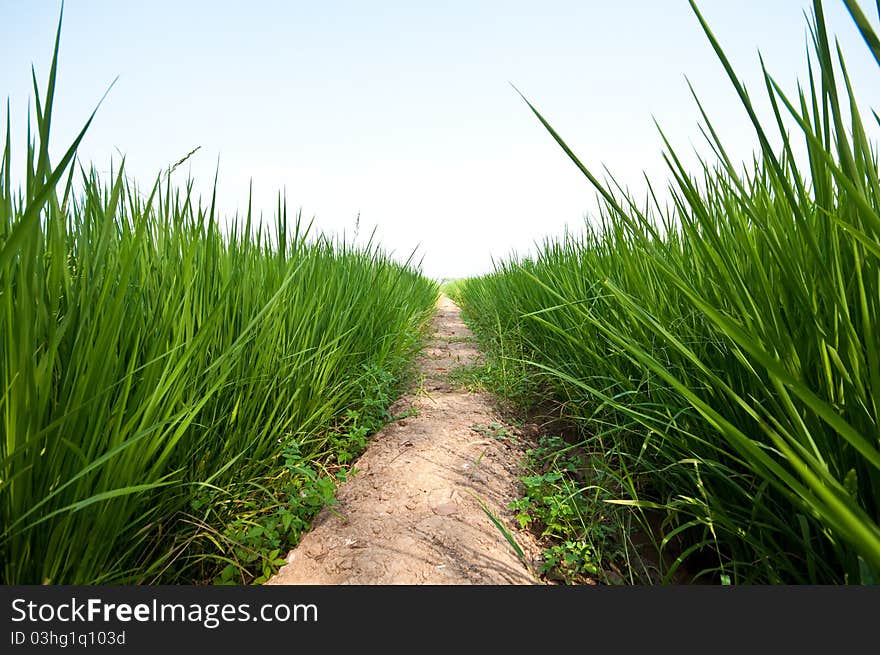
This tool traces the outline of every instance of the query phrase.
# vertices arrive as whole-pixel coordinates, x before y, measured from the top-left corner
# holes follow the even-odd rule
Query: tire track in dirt
[[[377,433],[355,465],[357,472],[337,490],[338,506],[323,509],[296,547],[288,554],[287,563],[267,584],[536,584],[540,583],[485,513],[477,497],[508,529],[531,562],[540,551],[531,533],[518,529],[507,505],[517,497],[518,478],[526,444],[522,435],[499,416],[489,394],[452,389],[446,379],[448,370],[479,361],[480,355],[455,303],[442,295],[434,318],[435,336],[418,362],[423,378],[420,388],[400,398],[390,410],[396,416],[413,407],[414,415],[394,421]]]

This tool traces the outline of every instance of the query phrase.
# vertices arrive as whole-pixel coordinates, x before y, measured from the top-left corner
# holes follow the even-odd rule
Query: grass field
[[[727,583],[873,583],[880,580],[880,187],[876,153],[867,137],[842,57],[826,33],[822,4],[816,1],[811,23],[812,49],[809,72],[799,96],[787,97],[766,72],[766,87],[776,119],[762,122],[707,24],[702,25],[752,121],[761,148],[753,164],[744,169],[730,160],[704,112],[705,135],[716,156],[694,171],[686,170],[668,141],[669,206],[652,193],[645,203],[628,196],[612,182],[600,183],[535,109],[535,114],[604,198],[601,214],[583,237],[548,238],[534,257],[513,258],[498,265],[494,273],[459,283],[453,292],[492,356],[497,386],[519,391],[524,404],[553,404],[577,428],[575,434],[537,449],[531,492],[521,504],[523,524],[532,522],[554,541],[570,579],[604,570],[622,570],[631,563],[633,535],[649,533],[666,555],[664,579],[686,570],[690,580]],[[880,42],[855,3],[846,3],[876,58]],[[795,158],[794,139],[801,139],[808,157]]]
[[[533,256],[512,256],[483,276],[434,282],[411,260],[401,263],[372,241],[357,244],[315,233],[280,195],[272,223],[253,214],[226,216],[166,170],[145,188],[128,178],[122,161],[105,177],[75,159],[93,116],[56,162],[49,157],[58,63],[58,38],[45,91],[34,80],[35,119],[22,152],[13,152],[9,117],[0,175],[0,584],[262,583],[275,573],[320,508],[334,503],[334,493],[408,381],[441,288],[459,304],[486,352],[485,363],[449,374],[455,384],[492,389],[554,428],[530,450],[522,496],[511,505],[519,521],[545,538],[544,573],[567,583],[696,581],[717,584],[875,584],[880,582],[880,170],[868,113],[860,112],[843,56],[827,32],[822,2],[814,0],[807,71],[797,94],[786,93],[765,70],[764,87],[772,113],[763,119],[695,4],[691,4],[753,127],[759,149],[746,166],[732,159],[695,94],[711,156],[690,169],[665,137],[668,187],[650,183],[646,199],[635,199],[612,178],[600,182],[531,103],[536,119],[598,191],[602,206],[583,234],[546,238]],[[880,39],[856,3],[844,0],[869,49],[880,64]]]
[[[410,264],[397,264],[376,245],[354,246],[309,233],[299,216],[290,216],[281,197],[272,230],[256,225],[250,214],[226,220],[191,196],[191,184],[177,189],[166,174],[145,190],[126,178],[122,164],[106,181],[77,166],[73,157],[81,135],[54,167],[48,158],[58,42],[46,93],[37,93],[36,129],[21,157],[11,151],[9,121],[0,175],[0,583],[252,582],[271,575],[319,507],[330,501],[347,464],[386,417],[385,411],[406,373],[439,290]],[[27,161],[25,189],[12,189],[13,160]]]

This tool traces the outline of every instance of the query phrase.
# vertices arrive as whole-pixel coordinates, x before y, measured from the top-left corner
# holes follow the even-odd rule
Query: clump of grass
[[[74,172],[74,154],[88,124],[55,166],[49,160],[49,146],[61,23],[45,95],[36,94],[36,134],[27,133],[26,186],[13,190],[9,117],[0,174],[0,580],[4,583],[97,583],[212,580],[247,581],[266,574],[318,505],[332,499],[333,462],[352,457],[376,423],[419,344],[439,289],[410,263],[397,264],[372,243],[362,247],[311,235],[299,216],[289,217],[285,199],[279,197],[274,230],[255,224],[250,208],[223,230],[212,199],[207,207],[192,196],[192,183],[178,189],[161,176],[145,194],[125,176],[122,164],[105,182],[93,171]]]
[[[531,529],[545,545],[539,572],[547,578],[568,584],[595,583],[616,584],[656,579],[657,573],[647,551],[633,547],[632,518],[624,513],[621,507],[606,502],[615,498],[613,485],[609,485],[601,458],[604,453],[589,453],[579,444],[570,444],[560,435],[546,434],[527,450],[524,464],[528,473],[521,478],[522,496],[510,504],[521,527]]]
[[[686,169],[667,140],[665,157],[671,174],[668,207],[660,203],[651,186],[647,204],[639,204],[614,182],[600,183],[533,106],[537,117],[604,199],[598,222],[582,237],[546,241],[537,257],[505,261],[491,274],[464,282],[457,296],[489,348],[504,339],[520,345],[531,373],[541,373],[550,393],[580,425],[586,450],[605,453],[608,488],[619,490],[605,501],[632,509],[668,555],[667,580],[684,564],[696,580],[744,583],[873,583],[880,573],[880,341],[880,180],[874,146],[868,140],[843,58],[827,35],[822,3],[815,0],[810,28],[812,43],[808,80],[795,97],[787,96],[765,69],[764,79],[774,116],[769,125],[758,120],[751,99],[695,5],[691,4],[753,124],[761,148],[751,166],[734,166],[706,113],[704,133],[716,156],[693,172]],[[875,56],[880,57],[879,39],[855,2],[845,2]],[[790,123],[806,146],[806,161],[795,158]]]
[[[455,300],[459,292],[461,284],[465,281],[463,278],[455,278],[453,279],[445,279],[441,281],[440,287],[440,291],[452,299]]]

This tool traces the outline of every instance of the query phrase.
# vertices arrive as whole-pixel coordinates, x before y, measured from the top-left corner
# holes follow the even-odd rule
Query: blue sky
[[[120,78],[101,107],[79,154],[103,171],[124,152],[128,173],[147,186],[160,171],[197,146],[202,148],[174,178],[182,184],[191,173],[200,192],[208,193],[219,157],[219,203],[230,214],[245,207],[249,181],[253,178],[255,207],[271,215],[278,189],[324,232],[351,232],[359,212],[362,235],[375,226],[381,244],[402,258],[417,247],[427,275],[455,277],[489,271],[492,257],[527,251],[543,237],[579,227],[595,206],[595,192],[553,142],[509,84],[513,83],[539,108],[588,165],[599,171],[604,163],[625,185],[641,190],[643,170],[657,182],[666,179],[654,117],[683,153],[699,142],[698,114],[685,82],[687,74],[733,155],[747,158],[756,144],[747,119],[686,0],[543,2],[199,2],[68,0],[65,7],[53,141],[56,153],[71,140],[113,79]],[[757,49],[784,88],[791,89],[805,73],[805,0],[704,0],[698,4],[753,95],[761,96]],[[14,138],[21,152],[33,63],[44,87],[60,2],[45,0],[0,0],[0,20],[6,27],[1,51],[0,92],[11,99]],[[880,105],[880,71],[868,54],[840,1],[826,1],[830,30],[839,37],[864,110]]]

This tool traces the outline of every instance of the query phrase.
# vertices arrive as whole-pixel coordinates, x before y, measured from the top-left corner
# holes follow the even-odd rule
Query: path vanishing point
[[[540,583],[486,512],[491,512],[510,532],[531,563],[540,550],[530,532],[518,529],[508,504],[517,498],[517,487],[526,444],[521,432],[500,418],[491,395],[453,388],[446,378],[449,370],[478,362],[481,356],[457,306],[446,296],[441,296],[434,319],[435,334],[419,361],[421,379],[416,388],[397,400],[391,409],[391,415],[413,414],[391,422],[375,435],[355,465],[357,472],[339,487],[337,506],[323,508],[304,537],[287,556],[287,563],[267,584],[536,584]]]

